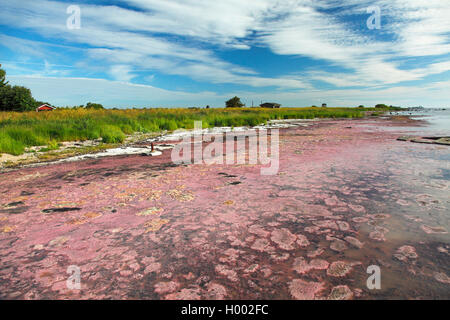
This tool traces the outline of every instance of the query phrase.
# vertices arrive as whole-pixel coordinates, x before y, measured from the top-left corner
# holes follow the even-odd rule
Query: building
[[[282,105],[277,103],[273,103],[265,102],[267,103],[262,103],[260,106],[260,107],[265,108],[280,108],[281,106]]]
[[[37,112],[44,111],[51,111],[56,108],[54,107],[53,107],[47,104],[44,104],[40,106],[36,109]]]
[[[328,104],[324,103],[323,102],[322,107],[326,108],[328,106],[326,105]]]

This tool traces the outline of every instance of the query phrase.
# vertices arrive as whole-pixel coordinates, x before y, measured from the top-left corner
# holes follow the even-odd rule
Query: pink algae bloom
[[[168,282],[160,282],[155,285],[155,292],[160,293],[158,294],[169,293],[175,291],[179,286],[180,285],[176,282],[172,281]]]
[[[431,227],[426,225],[422,225],[421,227],[424,232],[428,234],[447,234],[447,230],[444,228],[439,226],[437,227]]]
[[[361,242],[356,238],[349,236],[348,236],[344,238],[347,242],[351,244],[351,245],[360,249],[364,246],[364,243]]]
[[[199,300],[201,299],[200,290],[198,289],[182,289],[181,291],[164,296],[166,300]]]
[[[208,294],[207,292],[207,295],[209,299],[217,300],[221,300],[225,299],[227,295],[227,291],[225,287],[217,283],[211,282],[207,285]]]
[[[308,252],[307,255],[308,257],[313,258],[314,258],[321,255],[324,251],[324,249],[323,248],[319,248],[313,251]]]
[[[288,230],[288,229],[284,228],[282,229],[278,229],[273,231],[271,236],[271,240],[277,244],[281,249],[288,250],[293,250],[294,248],[293,244],[294,244],[297,237],[293,234]]]
[[[368,218],[364,217],[355,217],[351,220],[354,222],[359,223],[363,223],[368,222]]]
[[[293,268],[297,273],[302,274],[309,272],[311,270],[315,269],[320,270],[324,270],[328,268],[329,264],[326,260],[320,259],[314,259],[309,262],[309,264],[303,257],[299,257],[294,260]]]
[[[414,247],[406,245],[397,249],[397,252],[393,256],[401,261],[406,261],[409,259],[414,259],[418,258],[418,256]]]
[[[313,224],[321,228],[327,228],[337,230],[339,229],[338,226],[335,221],[331,220],[325,220],[321,221],[313,221]]]
[[[237,274],[234,270],[229,269],[224,265],[218,265],[215,267],[215,271],[219,274],[226,277],[231,281],[236,282],[239,280]]]
[[[323,282],[311,282],[305,281],[301,279],[293,279],[289,284],[289,289],[291,294],[295,299],[302,300],[313,300],[317,298],[317,294],[321,292],[324,289],[325,285]]]
[[[343,240],[337,239],[336,239],[331,243],[330,248],[333,250],[339,252],[347,250],[348,248],[346,244]]]
[[[353,298],[353,293],[347,285],[338,285],[340,286],[333,287],[333,288],[329,296],[328,297],[329,300],[349,300]]]
[[[274,248],[270,246],[270,242],[266,239],[262,238],[264,239],[259,238],[261,239],[256,239],[251,248],[257,251],[263,252],[266,251],[272,251],[270,250]]]
[[[352,263],[350,263],[342,261],[338,261],[331,263],[327,271],[328,276],[339,277],[343,277],[350,273],[352,269]]]
[[[369,238],[376,241],[383,242],[387,239],[385,239],[385,234],[382,232],[377,230],[375,231],[374,231],[369,234]]]
[[[436,280],[442,283],[449,284],[450,284],[450,277],[448,276],[444,273],[443,272],[439,273],[436,272],[434,275],[435,280]]]
[[[350,209],[351,209],[356,212],[361,213],[367,212],[366,211],[366,210],[363,206],[359,205],[357,205],[349,204]]]

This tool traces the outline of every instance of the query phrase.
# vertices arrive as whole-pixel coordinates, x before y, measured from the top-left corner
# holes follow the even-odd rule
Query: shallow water
[[[0,175],[0,297],[24,299],[62,298],[219,299],[320,299],[335,298],[380,299],[450,298],[449,177],[450,150],[448,146],[417,144],[395,140],[406,131],[392,123],[375,120],[314,121],[309,127],[292,128],[280,132],[280,170],[276,176],[260,176],[260,165],[199,165],[177,166],[170,163],[170,150],[155,158],[136,156],[108,158],[24,169]],[[65,288],[68,265],[79,265],[82,272],[82,291],[76,291]],[[371,290],[366,286],[367,266],[378,265],[381,271],[381,290]]]

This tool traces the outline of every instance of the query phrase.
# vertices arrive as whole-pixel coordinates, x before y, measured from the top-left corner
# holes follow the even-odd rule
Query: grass
[[[60,109],[50,112],[0,112],[0,153],[8,153],[14,155],[22,155],[27,147],[45,145],[48,150],[54,150],[58,148],[58,143],[64,141],[88,140],[102,138],[103,143],[112,144],[124,142],[126,135],[137,132],[148,133],[166,130],[171,131],[181,128],[190,129],[194,127],[194,121],[198,120],[202,121],[204,127],[227,126],[233,127],[242,126],[253,126],[275,119],[302,119],[325,118],[356,118],[364,116],[364,112],[370,109],[352,108],[286,108],[274,109],[252,108],[222,109],[136,109],[114,110]]]

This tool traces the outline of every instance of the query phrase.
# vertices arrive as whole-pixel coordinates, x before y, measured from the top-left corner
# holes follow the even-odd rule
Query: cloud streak
[[[72,77],[83,72],[86,76],[103,73],[107,79],[130,83],[139,78],[152,80],[159,75],[183,77],[209,85],[229,84],[243,86],[244,90],[263,89],[276,95],[285,93],[285,98],[294,91],[298,95],[327,89],[337,95],[340,90],[348,92],[358,87],[363,92],[376,89],[411,88],[422,86],[424,81],[438,75],[448,75],[450,68],[450,6],[443,0],[350,0],[345,2],[334,0],[313,1],[309,0],[254,0],[249,2],[237,0],[217,1],[199,0],[123,0],[114,5],[82,4],[82,29],[69,31],[66,27],[66,3],[44,0],[13,1],[1,0],[0,24],[38,35],[39,40],[11,35],[0,35],[1,45],[13,51],[24,64],[30,61],[49,61],[40,71],[28,66],[15,64],[10,65],[18,74],[48,76]],[[222,52],[245,52],[253,48],[265,48],[278,57],[296,57],[320,62],[320,67],[305,66],[272,76],[260,68],[252,68],[238,61],[230,62],[220,56]],[[382,17],[382,30],[368,30],[365,25],[368,6],[380,6]],[[58,68],[57,59],[76,58],[72,68]]]

